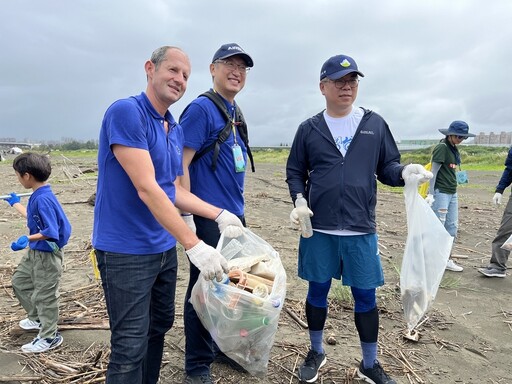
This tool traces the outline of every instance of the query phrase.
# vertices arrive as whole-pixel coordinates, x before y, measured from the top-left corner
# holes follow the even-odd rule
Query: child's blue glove
[[[3,199],[6,201],[12,206],[15,204],[20,202],[20,198],[16,193],[12,192],[11,194],[10,192],[10,197]]]
[[[28,246],[29,240],[27,236],[20,236],[17,241],[11,243],[11,248],[13,251],[17,251],[22,250]]]

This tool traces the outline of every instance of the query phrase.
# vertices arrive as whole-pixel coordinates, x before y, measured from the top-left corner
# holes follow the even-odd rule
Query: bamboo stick
[[[37,376],[31,376],[19,375],[16,375],[12,376],[0,376],[0,382],[17,382],[15,381],[22,382],[37,381],[41,381],[43,377]]]
[[[298,317],[299,316],[285,306],[283,306],[284,309],[290,316],[294,320],[302,327],[305,329],[308,329],[308,324]]]

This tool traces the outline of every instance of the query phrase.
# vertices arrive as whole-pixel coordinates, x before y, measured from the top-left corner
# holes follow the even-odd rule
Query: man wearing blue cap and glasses
[[[209,68],[213,81],[212,88],[192,101],[181,114],[180,121],[184,133],[183,172],[180,183],[203,200],[224,208],[235,214],[245,226],[244,209],[244,185],[247,160],[252,158],[248,144],[246,123],[234,98],[244,88],[248,72],[253,65],[253,59],[236,43],[228,43],[221,46],[214,54]],[[203,326],[189,299],[200,272],[194,264],[190,262],[190,277],[184,305],[185,342],[185,374],[184,384],[211,384],[210,366],[213,361],[224,362],[239,370],[244,369],[217,349],[209,333]],[[204,242],[212,247],[216,247],[220,237],[220,231],[213,220],[186,212],[182,212],[182,217]]]
[[[400,155],[393,137],[386,122],[375,112],[353,105],[358,93],[360,77],[364,77],[353,58],[345,55],[337,55],[328,59],[321,68],[319,88],[326,101],[326,109],[303,122],[299,127],[293,142],[287,164],[287,181],[293,202],[299,192],[308,200],[314,235],[306,239],[301,236],[299,246],[298,275],[309,283],[305,312],[308,323],[311,346],[304,362],[299,368],[298,375],[302,382],[311,383],[317,381],[319,369],[326,363],[326,354],[323,347],[323,332],[328,310],[327,299],[332,279],[342,279],[343,285],[350,286],[354,300],[354,319],[359,336],[363,358],[358,369],[358,376],[367,382],[377,384],[395,384],[394,380],[385,372],[377,359],[377,346],[379,326],[379,318],[376,300],[376,288],[385,283],[378,249],[375,214],[377,195],[377,180],[389,186],[403,186],[406,178],[420,176],[420,181],[425,181],[433,175],[418,164],[400,165]],[[298,224],[297,207],[289,214],[293,226]]]

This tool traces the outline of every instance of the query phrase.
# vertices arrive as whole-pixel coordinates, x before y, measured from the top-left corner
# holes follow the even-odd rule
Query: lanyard
[[[233,103],[232,112],[231,122],[233,134],[234,140],[234,144],[237,145],[237,134],[236,127],[237,123],[235,120],[236,107]]]

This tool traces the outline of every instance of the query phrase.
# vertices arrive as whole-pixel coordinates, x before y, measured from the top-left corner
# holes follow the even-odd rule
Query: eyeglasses
[[[231,71],[239,70],[242,73],[246,73],[250,71],[250,67],[248,67],[244,65],[237,64],[231,61],[221,60],[216,60],[215,63],[219,63],[223,64]]]
[[[460,140],[464,140],[468,138],[464,136],[461,136],[457,135],[456,138]]]
[[[330,82],[334,83],[335,87],[338,89],[342,89],[346,85],[348,84],[350,88],[354,88],[358,87],[359,79],[355,78],[350,78],[352,79],[344,80],[341,79],[335,80],[328,79],[324,81],[326,82]]]

